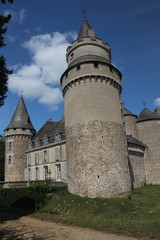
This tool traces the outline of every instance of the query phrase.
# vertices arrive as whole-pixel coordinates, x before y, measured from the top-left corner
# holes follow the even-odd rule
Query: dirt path
[[[112,234],[108,234],[103,232],[72,226],[70,226],[58,223],[44,221],[24,216],[26,217],[21,217],[16,219],[1,221],[0,230],[0,240],[19,240],[23,239],[28,240],[136,240],[137,238],[121,236],[119,236]]]

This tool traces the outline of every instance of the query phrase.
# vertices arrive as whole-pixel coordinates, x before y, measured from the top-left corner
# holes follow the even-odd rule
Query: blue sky
[[[100,1],[84,0],[79,1],[71,0],[63,0],[55,1],[51,0],[39,1],[14,0],[14,4],[0,4],[0,12],[3,14],[12,13],[12,19],[8,26],[8,30],[5,36],[6,47],[0,49],[2,54],[6,57],[7,65],[15,72],[10,76],[8,96],[3,107],[0,108],[0,135],[9,123],[19,99],[20,95],[23,89],[23,95],[31,120],[37,131],[47,120],[51,118],[56,121],[60,120],[63,113],[63,99],[61,93],[61,87],[59,83],[60,76],[66,68],[65,55],[65,50],[70,43],[75,39],[80,29],[83,19],[82,9],[86,9],[87,20],[95,31],[97,36],[109,44],[112,51],[112,62],[122,73],[122,83],[123,91],[122,96],[126,108],[138,115],[144,106],[153,111],[156,107],[160,107],[160,0],[98,0]]]

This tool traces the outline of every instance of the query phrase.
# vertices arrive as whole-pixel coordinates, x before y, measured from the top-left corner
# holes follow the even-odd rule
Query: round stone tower
[[[28,113],[22,96],[21,97],[18,104],[10,123],[5,130],[5,182],[9,182],[24,181],[24,171],[27,166],[26,151],[28,144],[28,143],[35,133],[35,130],[32,124]]]
[[[68,68],[63,74],[61,78],[62,89],[64,98],[65,108],[65,124],[67,156],[66,155],[68,170],[68,190],[72,193],[82,196],[107,198],[119,196],[128,196],[131,192],[131,185],[128,167],[127,146],[125,132],[122,119],[121,100],[121,73],[111,63],[111,52],[109,46],[100,39],[96,37],[95,31],[91,28],[85,17],[77,39],[67,50],[67,58]]]
[[[139,115],[137,120],[138,134],[139,138],[146,146],[146,151],[144,161],[145,170],[146,178],[146,183],[149,184],[160,184],[160,149],[159,145],[160,141],[160,114],[158,114],[158,109],[154,112],[152,112],[148,109],[146,108],[145,107]]]
[[[126,135],[131,135],[136,138],[138,138],[137,122],[137,116],[129,111],[129,110],[124,107],[123,110],[124,118],[126,133]]]

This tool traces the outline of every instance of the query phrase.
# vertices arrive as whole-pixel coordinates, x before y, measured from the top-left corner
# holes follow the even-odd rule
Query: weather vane
[[[83,10],[82,8],[82,12],[85,19],[86,17],[86,9],[84,8]]]

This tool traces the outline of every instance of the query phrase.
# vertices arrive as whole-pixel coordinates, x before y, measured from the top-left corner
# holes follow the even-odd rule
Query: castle
[[[140,187],[146,184],[160,184],[160,150],[159,146],[160,138],[160,109],[156,109],[152,112],[146,108],[137,116],[122,106],[121,93],[122,89],[121,80],[122,76],[120,72],[111,62],[111,50],[107,44],[97,37],[95,32],[89,24],[86,18],[84,18],[80,31],[76,40],[68,47],[66,56],[68,67],[61,77],[61,82],[64,99],[65,112],[64,116],[60,121],[56,122],[48,120],[40,130],[36,133],[31,121],[22,96],[21,97],[10,123],[5,130],[5,186],[12,186],[18,183],[31,181],[52,179],[56,182],[67,182],[68,189],[71,193],[76,194],[81,196],[106,198],[126,196],[131,194],[133,187]]]

